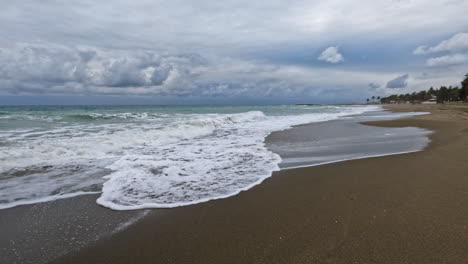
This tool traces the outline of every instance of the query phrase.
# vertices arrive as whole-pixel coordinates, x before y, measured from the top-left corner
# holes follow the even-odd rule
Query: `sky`
[[[370,0],[286,1],[282,0],[254,1],[239,0],[207,1],[114,0],[110,1],[80,0],[63,1],[55,0],[3,0],[0,5],[0,104],[260,104],[327,103],[363,102],[368,97],[413,92],[443,85],[457,86],[468,71],[468,0]]]

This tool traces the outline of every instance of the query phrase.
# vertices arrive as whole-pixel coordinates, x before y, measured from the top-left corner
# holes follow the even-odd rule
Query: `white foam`
[[[125,222],[122,223],[113,230],[112,233],[117,233],[122,231],[126,229],[140,220],[150,213],[150,211],[148,210],[143,210],[142,212],[131,218]]]
[[[6,209],[22,205],[34,204],[39,203],[48,202],[57,200],[70,198],[83,195],[95,194],[99,194],[101,192],[90,192],[76,191],[76,192],[64,194],[46,196],[35,199],[31,198],[26,200],[17,201],[6,203],[0,204],[0,209]]]
[[[338,159],[330,161],[326,161],[307,165],[290,166],[282,169],[284,170],[296,169],[301,168],[311,167],[329,164],[340,162],[355,160],[371,158],[381,157],[397,155],[415,153],[415,152],[419,152],[421,150],[412,150],[410,151],[394,152],[383,154],[368,155],[360,156],[352,156],[348,158]]]
[[[379,107],[371,106],[361,107],[324,107],[323,113],[316,113],[295,115],[265,116],[262,112],[256,111],[234,114],[153,115],[144,122],[137,122],[110,124],[72,125],[45,131],[26,131],[4,139],[13,146],[0,148],[0,171],[9,175],[14,175],[18,168],[40,167],[46,164],[54,166],[50,172],[30,173],[20,176],[3,179],[2,194],[0,198],[1,208],[27,203],[50,200],[87,193],[95,192],[94,187],[102,185],[102,193],[96,203],[117,210],[128,210],[146,208],[168,208],[193,204],[228,197],[251,188],[271,176],[273,171],[279,170],[280,157],[266,148],[264,144],[265,137],[271,132],[286,129],[299,124],[332,120],[344,116],[379,110]],[[69,166],[84,166],[94,160],[98,163],[90,165],[88,173],[83,173],[81,169],[65,178]],[[139,113],[138,118],[144,119],[145,115]]]
[[[155,150],[148,155],[140,154],[127,155],[107,168],[116,171],[108,176],[108,180],[103,186],[103,193],[96,203],[117,210],[127,210],[147,208],[169,208],[194,204],[211,200],[229,197],[251,188],[271,176],[272,172],[279,170],[278,164],[281,162],[281,158],[267,149],[264,144],[265,137],[271,132],[289,128],[294,125],[331,120],[346,115],[357,114],[376,108],[351,108],[339,113],[329,113],[274,117],[264,117],[260,119],[232,123],[227,126],[218,126],[214,134],[207,137],[201,137],[189,142],[177,142]]]
[[[13,170],[1,173],[0,178],[0,209],[10,208],[18,205],[29,204],[44,202],[72,197],[79,195],[100,193],[103,181],[102,176],[110,173],[105,167],[114,161],[110,159],[102,159],[100,160],[75,160],[73,164],[59,164],[43,166],[30,166],[26,168]]]
[[[123,124],[95,125],[91,128],[84,126],[61,127],[53,130],[37,131],[21,134],[15,137],[8,137],[6,141],[22,141],[14,148],[0,148],[0,171],[46,163],[52,161],[61,163],[78,158],[83,159],[97,159],[119,157],[123,153],[136,148],[155,147],[174,142],[191,139],[212,133],[216,127],[233,123],[238,123],[264,116],[261,112],[249,112],[244,114],[220,115],[207,115],[178,118],[171,120],[161,120],[154,122],[137,124],[133,123]]]

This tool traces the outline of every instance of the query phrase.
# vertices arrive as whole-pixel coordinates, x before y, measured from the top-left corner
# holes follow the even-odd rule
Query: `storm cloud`
[[[396,87],[414,91],[444,82],[455,83],[465,74],[467,62],[460,59],[465,55],[467,22],[465,18],[468,2],[460,0],[424,1],[365,0],[360,2],[336,0],[326,1],[264,1],[228,0],[221,3],[205,0],[193,2],[181,0],[169,1],[138,0],[134,1],[114,0],[110,2],[83,0],[62,3],[51,0],[39,1],[27,0],[21,1],[5,0],[0,11],[0,96],[13,95],[96,95],[174,97],[236,98],[234,102],[241,102],[243,98],[271,98],[280,101],[287,98],[300,98],[325,102],[347,101],[367,97],[369,83],[385,83],[402,71],[417,76],[428,70],[430,78],[407,81],[408,77],[393,80],[377,89],[383,94]],[[419,64],[409,63],[420,57]],[[429,36],[425,33],[429,30],[433,33]],[[442,67],[450,64],[450,70]]]
[[[97,92],[122,93],[185,93],[184,89],[190,89],[190,85],[185,83],[196,74],[197,67],[201,67],[205,64],[203,58],[193,54],[181,55],[160,55],[152,52],[142,51],[126,52],[111,50],[87,49],[75,49],[62,46],[47,44],[49,45],[18,45],[11,49],[2,49],[0,53],[0,61],[4,62],[0,65],[0,84],[13,92],[44,93],[48,92],[55,93]],[[124,92],[118,90],[125,88]]]

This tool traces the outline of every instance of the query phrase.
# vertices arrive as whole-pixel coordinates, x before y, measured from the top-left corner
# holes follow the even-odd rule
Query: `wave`
[[[116,114],[108,113],[89,113],[79,114],[81,113],[65,114],[65,115],[54,113],[14,113],[0,112],[0,119],[17,120],[39,121],[54,122],[60,121],[83,122],[106,120],[144,120],[162,118],[167,116],[167,115],[156,113],[114,113]]]
[[[188,117],[171,119],[163,122],[151,122],[138,124],[120,125],[101,125],[61,127],[50,131],[25,133],[15,139],[21,142],[15,148],[5,149],[0,149],[0,159],[3,163],[0,172],[17,167],[25,167],[47,163],[51,161],[61,162],[72,161],[77,158],[92,159],[120,156],[123,151],[127,152],[136,149],[140,146],[155,147],[208,135],[218,127],[247,122],[264,116],[263,112],[246,112],[246,113],[222,115],[217,114],[203,115],[195,115]],[[92,132],[85,132],[88,128]]]
[[[90,114],[75,114],[73,115],[69,115],[66,117],[73,119],[88,121],[90,120],[94,120],[97,118]]]
[[[226,129],[221,124],[218,128],[215,137],[205,137],[183,144],[174,144],[164,149],[159,149],[150,155],[140,154],[126,155],[108,167],[114,172],[105,177],[107,181],[103,185],[101,196],[97,200],[97,204],[116,210],[130,210],[148,208],[170,208],[195,204],[212,200],[230,197],[261,183],[275,171],[279,170],[280,156],[268,150],[263,141],[270,132],[289,128],[294,125],[335,119],[345,115],[358,114],[371,109],[354,108],[336,113],[328,113],[274,117],[266,117],[260,113],[253,112],[237,116],[230,116],[221,120],[230,124],[235,124]],[[255,122],[245,122],[244,118],[250,120],[263,117]]]
[[[167,117],[167,115],[158,113],[150,113],[144,112],[142,113],[117,113],[113,114],[107,113],[99,113],[77,114],[73,114],[65,116],[64,119],[72,119],[85,121],[102,120],[147,120]]]
[[[55,197],[58,191],[62,196],[89,188],[88,183],[102,183],[101,196],[97,199],[98,204],[117,210],[127,210],[147,208],[166,208],[194,204],[214,199],[229,197],[260,183],[271,175],[273,171],[279,170],[280,157],[266,148],[264,140],[267,135],[274,131],[287,129],[294,125],[331,120],[344,116],[356,114],[379,109],[375,107],[344,107],[332,108],[320,108],[322,112],[294,115],[268,116],[259,110],[235,114],[182,114],[150,116],[146,113],[121,113],[120,116],[136,116],[147,119],[143,122],[135,122],[112,124],[88,124],[77,126],[64,127],[42,134],[31,135],[26,133],[16,139],[17,145],[8,149],[0,149],[0,171],[48,164],[59,165],[65,168],[71,164],[80,168],[86,168],[87,161],[112,160],[109,164],[92,167],[104,169],[108,173],[102,178],[102,173],[93,173],[81,174],[79,190],[63,188],[78,183],[71,178],[63,179],[54,174],[41,180],[41,175],[29,175],[24,179],[35,184],[22,193],[17,190],[18,182],[11,182],[1,191],[6,194],[0,203],[20,203],[24,201],[47,199],[44,197]],[[34,189],[49,183],[48,191],[41,193],[42,197],[35,197]],[[87,114],[76,118],[107,118],[96,114]]]

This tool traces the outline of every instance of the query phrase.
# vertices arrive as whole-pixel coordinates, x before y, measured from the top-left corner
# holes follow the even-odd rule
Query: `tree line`
[[[468,73],[465,78],[461,83],[461,87],[456,87],[448,86],[450,87],[442,86],[437,89],[431,88],[427,90],[423,91],[404,94],[397,94],[391,95],[387,97],[383,97],[379,98],[381,103],[402,102],[420,102],[429,100],[434,99],[439,103],[447,102],[452,101],[467,101],[468,91]],[[369,101],[369,99],[366,100]]]

